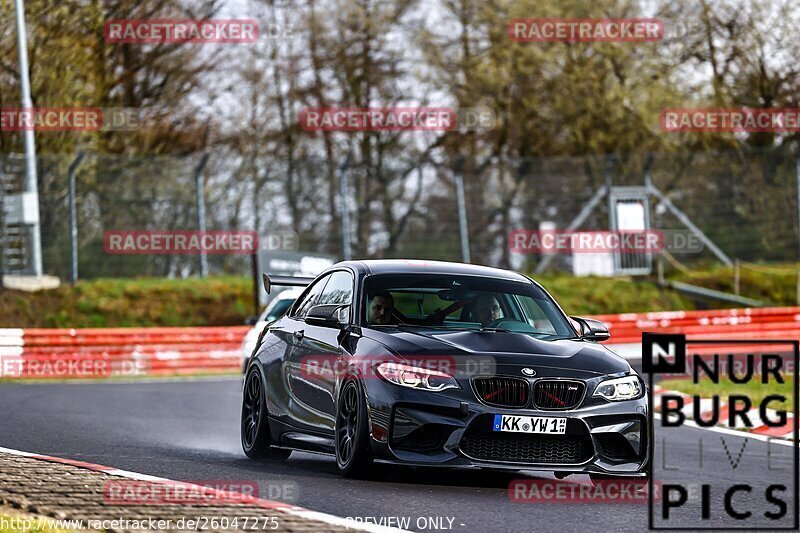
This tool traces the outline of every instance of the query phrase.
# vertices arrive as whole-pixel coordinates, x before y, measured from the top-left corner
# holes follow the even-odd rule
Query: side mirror
[[[572,316],[574,317],[570,317],[580,325],[581,333],[582,338],[593,341],[600,342],[610,339],[610,333],[606,324],[599,320]]]
[[[245,325],[254,326],[257,324],[258,320],[258,316],[250,316],[245,319]]]
[[[310,309],[305,318],[307,323],[320,326],[340,328],[348,324],[349,318],[348,314],[349,304],[326,304],[314,306]]]

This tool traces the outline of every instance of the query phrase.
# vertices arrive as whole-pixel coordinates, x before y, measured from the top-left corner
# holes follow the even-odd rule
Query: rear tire
[[[347,378],[343,383],[338,402],[335,429],[335,453],[338,470],[343,476],[357,478],[365,477],[373,460],[372,451],[370,447],[366,403],[360,383],[355,378]]]
[[[252,365],[247,373],[244,384],[241,419],[241,441],[243,450],[248,457],[253,459],[286,460],[293,451],[274,447],[271,436],[262,375],[258,365]]]

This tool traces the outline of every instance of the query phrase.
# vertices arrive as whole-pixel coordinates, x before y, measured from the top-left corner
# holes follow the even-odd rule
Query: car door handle
[[[296,340],[302,340],[304,336],[304,331],[302,330],[297,330],[293,332],[293,336],[294,336]]]

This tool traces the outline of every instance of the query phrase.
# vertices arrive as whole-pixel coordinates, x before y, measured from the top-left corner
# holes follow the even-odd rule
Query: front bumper
[[[435,393],[400,387],[376,379],[366,383],[369,414],[371,443],[376,459],[412,465],[546,471],[645,476],[650,457],[647,418],[650,414],[645,393],[641,399],[618,402],[599,400],[584,401],[578,408],[564,411],[493,407],[480,402],[470,388]],[[566,434],[561,435],[546,435],[492,432],[492,425],[496,414],[567,418]],[[592,391],[595,383],[586,383]]]

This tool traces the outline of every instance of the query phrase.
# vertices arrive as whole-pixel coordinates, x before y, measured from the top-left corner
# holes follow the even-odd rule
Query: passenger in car
[[[368,301],[368,315],[367,319],[369,324],[378,325],[387,325],[395,323],[393,316],[394,304],[394,300],[391,294],[387,291],[378,291],[371,295]]]

